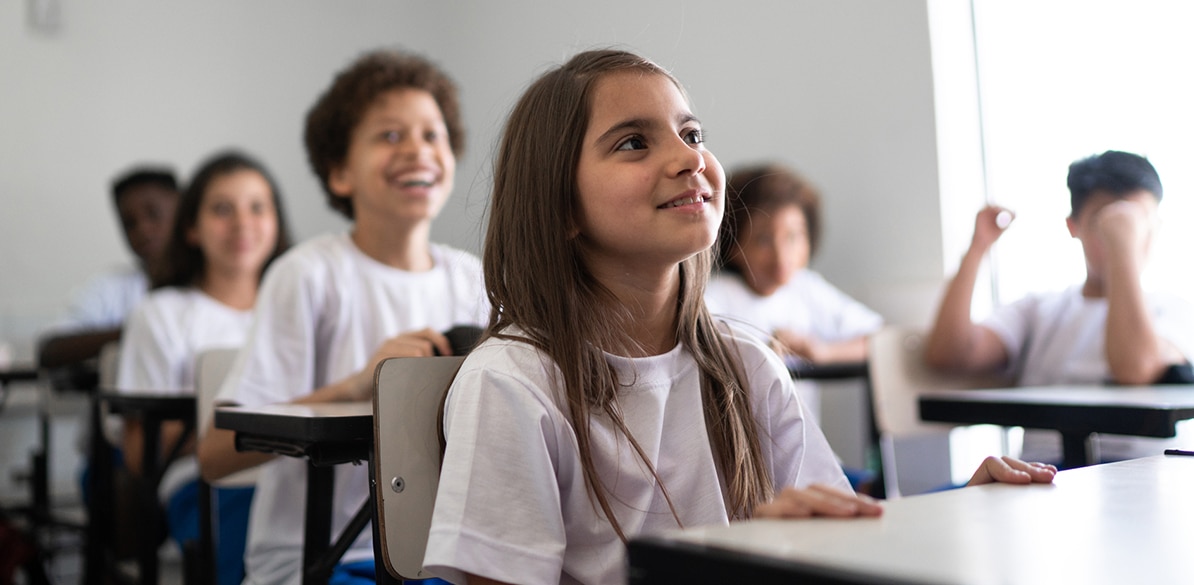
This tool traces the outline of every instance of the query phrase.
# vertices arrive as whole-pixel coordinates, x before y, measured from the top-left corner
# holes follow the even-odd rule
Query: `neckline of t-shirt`
[[[352,238],[350,232],[345,232],[341,235],[343,241],[352,254],[360,260],[361,265],[374,272],[411,279],[431,277],[439,272],[444,265],[442,249],[439,244],[430,241],[428,249],[433,264],[430,270],[422,271],[410,271],[385,264],[370,256],[361,249]]]

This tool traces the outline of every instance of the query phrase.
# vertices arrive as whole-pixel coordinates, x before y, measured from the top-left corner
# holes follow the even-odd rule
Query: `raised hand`
[[[1014,219],[1014,213],[1007,209],[996,205],[985,206],[976,216],[975,228],[970,249],[980,253],[985,253],[1009,226]]]

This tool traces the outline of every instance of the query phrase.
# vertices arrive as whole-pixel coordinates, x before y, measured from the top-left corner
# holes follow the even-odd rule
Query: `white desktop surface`
[[[1059,472],[1053,485],[989,485],[905,498],[885,503],[884,515],[877,519],[760,521],[738,523],[725,527],[695,528],[671,533],[665,536],[683,542],[926,583],[959,584],[1029,584],[1194,583],[1194,457],[1160,456]]]

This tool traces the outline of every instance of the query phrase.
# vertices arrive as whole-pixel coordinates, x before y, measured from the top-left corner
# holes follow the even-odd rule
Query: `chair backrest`
[[[98,364],[99,388],[104,391],[110,391],[116,388],[121,352],[121,344],[117,341],[113,341],[105,344],[101,349],[98,358]]]
[[[880,433],[895,436],[906,436],[938,432],[953,425],[921,422],[918,401],[920,395],[942,390],[1008,387],[1011,381],[1000,377],[939,372],[928,367],[923,359],[926,334],[921,329],[888,325],[869,339],[869,371],[876,426]]]
[[[205,434],[214,414],[214,402],[220,388],[231,369],[239,350],[234,348],[215,348],[201,351],[196,358],[195,374],[196,414],[197,420],[196,433],[199,439]],[[231,475],[213,482],[212,485],[224,487],[255,485],[259,468],[255,467]]]
[[[923,358],[926,334],[920,329],[894,326],[888,326],[873,335],[869,341],[868,358],[874,420],[878,434],[885,493],[888,499],[939,489],[952,483],[954,456],[951,437],[952,425],[920,421],[918,399],[923,394],[941,390],[1008,386],[1008,380],[993,376],[979,376],[939,372],[929,368]]]
[[[461,355],[423,358],[393,358],[383,361],[377,369],[374,397],[374,414],[376,501],[381,556],[388,573],[402,579],[424,579],[431,576],[423,569],[423,561],[439,479],[441,449],[439,420],[441,403],[464,359]]]

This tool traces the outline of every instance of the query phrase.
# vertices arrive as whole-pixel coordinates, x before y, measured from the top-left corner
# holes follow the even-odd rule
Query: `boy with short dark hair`
[[[454,83],[440,70],[421,57],[390,51],[378,51],[363,56],[338,75],[308,114],[305,136],[309,160],[334,208],[355,221],[349,233],[322,236],[297,246],[276,261],[265,275],[248,340],[218,396],[217,403],[253,406],[285,402],[307,403],[370,400],[374,370],[380,361],[389,357],[451,355],[450,342],[440,333],[458,324],[483,325],[488,315],[480,263],[472,254],[429,242],[431,224],[452,191],[456,158],[464,146]],[[198,448],[202,474],[210,480],[265,461],[258,483],[250,523],[245,582],[256,584],[297,584],[301,576],[306,465],[302,459],[235,452],[232,432],[211,428]],[[337,466],[332,531],[339,534],[368,497],[367,470],[362,466]],[[333,580],[373,577],[371,534],[367,528],[346,552]]]
[[[1007,227],[1009,211],[991,205],[978,213],[973,241],[944,297],[926,348],[926,360],[933,367],[973,372],[1007,371],[1022,386],[1111,383],[1134,385],[1157,383],[1171,367],[1189,363],[1194,351],[1194,310],[1180,298],[1144,291],[1140,280],[1155,229],[1162,188],[1156,169],[1142,156],[1118,151],[1110,151],[1072,163],[1067,181],[1071,194],[1072,211],[1066,222],[1071,236],[1081,241],[1088,271],[1084,283],[1061,292],[1033,295],[999,309],[979,325],[970,320],[970,303],[981,258]],[[1104,460],[1136,455],[1142,440],[1101,441]],[[1026,435],[1024,456],[1035,459],[1054,454],[1054,448]],[[1047,452],[1029,453],[1040,445]],[[1148,452],[1160,453],[1154,445]]]
[[[128,246],[137,258],[137,267],[114,272],[94,278],[73,297],[65,317],[41,343],[39,349],[39,362],[44,367],[56,367],[77,363],[97,356],[106,343],[119,340],[121,329],[126,318],[145,296],[149,287],[148,272],[162,259],[180,195],[176,178],[170,169],[151,166],[137,166],[115,178],[111,190],[114,205]]]

